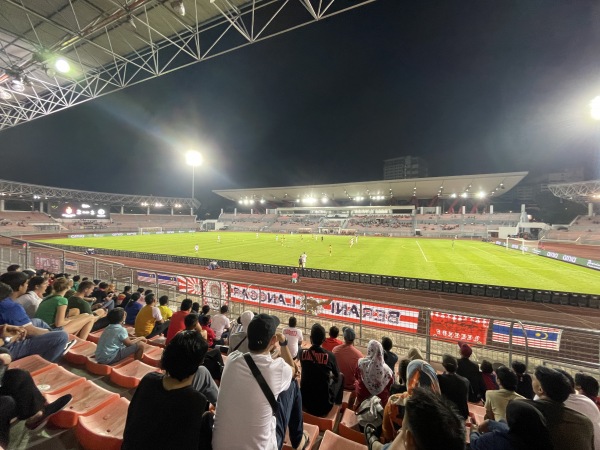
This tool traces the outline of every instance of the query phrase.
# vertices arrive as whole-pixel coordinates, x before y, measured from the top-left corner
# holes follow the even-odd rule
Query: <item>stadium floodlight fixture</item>
[[[260,201],[260,204],[264,204],[265,202],[264,198],[263,197]]]
[[[463,192],[461,195],[462,198],[467,198],[468,195],[467,192]]]
[[[19,92],[24,92],[25,88],[25,85],[22,79],[18,78],[16,78],[11,81],[11,86],[14,91]]]
[[[172,8],[178,15],[183,16],[186,14],[185,7],[182,0],[176,0],[171,2],[171,6]]]
[[[590,108],[590,113],[591,117],[595,120],[600,120],[600,96],[597,96],[591,100],[589,104]]]
[[[2,88],[0,88],[0,99],[5,100],[10,100],[12,97],[12,95],[6,90]]]
[[[65,74],[69,72],[71,68],[69,63],[66,59],[62,58],[57,58],[55,62],[54,63],[54,68],[59,72],[63,74]]]
[[[328,198],[325,196],[324,195],[321,199],[321,202],[324,204],[328,203]]]
[[[485,192],[481,191],[478,193],[478,197],[481,198],[485,198],[486,196]]]

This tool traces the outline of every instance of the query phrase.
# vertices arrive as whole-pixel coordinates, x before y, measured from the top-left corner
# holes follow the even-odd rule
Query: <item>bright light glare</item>
[[[197,167],[201,165],[203,161],[202,155],[199,152],[195,151],[188,151],[185,156],[186,160],[186,164],[193,167]]]
[[[64,74],[70,71],[70,65],[68,61],[62,58],[60,58],[56,60],[54,65],[57,71]]]
[[[595,120],[600,120],[600,96],[596,97],[590,101],[590,111],[591,117]]]
[[[481,191],[478,193],[478,197],[481,198],[485,198],[486,195],[485,192]]]

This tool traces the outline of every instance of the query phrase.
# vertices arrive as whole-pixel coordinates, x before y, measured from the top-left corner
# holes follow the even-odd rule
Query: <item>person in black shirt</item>
[[[519,361],[513,361],[511,366],[517,375],[518,380],[517,387],[515,391],[518,394],[528,399],[533,400],[535,395],[533,390],[532,383],[532,379],[530,375],[526,373],[527,367],[523,362]]]
[[[312,346],[308,349],[302,349],[299,355],[302,370],[301,385],[302,402],[304,411],[316,416],[325,417],[329,412],[334,404],[341,404],[343,392],[343,375],[339,372],[336,359],[333,353],[320,347],[325,339],[325,329],[317,323],[312,326],[310,337]]]
[[[451,355],[445,354],[443,357],[442,364],[445,369],[445,373],[441,375],[437,375],[442,395],[444,396],[454,404],[461,416],[465,419],[467,419],[469,415],[469,411],[467,402],[470,385],[469,381],[465,378],[456,374],[458,363],[457,359]]]
[[[393,344],[392,340],[388,337],[383,337],[381,341],[384,352],[384,361],[392,371],[394,375],[394,381],[396,378],[396,374],[395,367],[398,360],[398,356],[391,351]]]
[[[484,400],[486,390],[482,375],[477,364],[469,359],[472,353],[472,348],[467,344],[459,341],[459,345],[461,357],[458,361],[458,368],[456,372],[458,374],[469,380],[470,386],[468,401],[474,403],[478,403]]]

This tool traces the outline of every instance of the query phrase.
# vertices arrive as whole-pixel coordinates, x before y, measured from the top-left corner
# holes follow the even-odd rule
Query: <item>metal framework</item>
[[[0,0],[0,131],[30,121],[231,51],[370,3],[376,0],[89,0]],[[66,75],[52,68],[58,58],[64,58],[72,68]]]
[[[0,180],[0,200],[39,201],[53,200],[70,201],[92,202],[116,206],[150,207],[199,208],[201,204],[198,200],[190,198],[160,197],[153,196],[133,195],[106,193],[67,189]]]
[[[582,182],[567,183],[549,184],[548,187],[551,193],[557,197],[585,204],[594,203],[600,203],[600,179],[598,180],[594,180]]]

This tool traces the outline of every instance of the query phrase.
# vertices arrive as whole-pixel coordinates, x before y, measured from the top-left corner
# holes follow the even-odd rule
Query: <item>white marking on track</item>
[[[418,241],[415,241],[425,260],[425,261],[429,263],[429,261],[426,256],[420,245]]]

